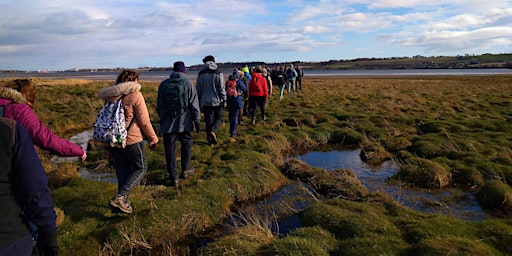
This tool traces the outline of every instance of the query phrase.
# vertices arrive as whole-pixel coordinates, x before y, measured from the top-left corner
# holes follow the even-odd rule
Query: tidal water
[[[501,69],[402,69],[380,70],[303,70],[306,77],[338,76],[342,77],[371,76],[412,76],[433,75],[448,76],[465,75],[469,76],[496,75],[512,75],[512,69]],[[100,80],[106,80],[115,81],[119,72],[76,72],[66,71],[64,72],[49,72],[45,73],[29,72],[0,72],[0,78],[13,77],[19,78],[30,77],[35,77],[51,79],[68,79],[73,78],[77,79]],[[140,81],[161,81],[169,77],[170,71],[142,71],[140,74]],[[196,79],[198,72],[197,70],[190,70],[185,74],[192,80]],[[232,69],[224,69],[222,73],[226,76],[232,73]]]

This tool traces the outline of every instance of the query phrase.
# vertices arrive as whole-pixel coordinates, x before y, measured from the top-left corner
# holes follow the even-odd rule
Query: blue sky
[[[37,1],[33,0],[0,0],[0,69],[36,70],[40,69],[61,70],[77,68],[106,68],[169,67],[176,60],[184,61],[187,66],[201,63],[202,58],[207,55],[214,55],[217,62],[240,62],[263,61],[269,63],[295,61],[322,61],[374,57],[450,56],[489,53],[512,53],[512,0],[483,1],[479,0],[364,0],[276,1],[272,0],[248,1],[214,0],[197,1],[135,0],[114,1],[96,0],[84,1],[54,0]]]

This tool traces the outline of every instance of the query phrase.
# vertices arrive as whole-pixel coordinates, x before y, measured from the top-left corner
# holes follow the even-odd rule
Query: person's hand
[[[86,160],[87,156],[86,152],[84,150],[84,153],[81,157],[82,162],[84,162]]]
[[[194,126],[197,133],[201,132],[200,131],[200,123],[197,119],[195,122],[194,120]]]
[[[158,142],[151,142],[149,146],[149,149],[154,150],[156,150],[158,147]]]
[[[227,102],[225,100],[223,103],[223,108],[226,108],[227,106]]]

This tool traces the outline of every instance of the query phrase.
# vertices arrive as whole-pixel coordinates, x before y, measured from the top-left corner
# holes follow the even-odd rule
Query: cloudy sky
[[[163,0],[91,0],[87,1],[51,0],[0,0],[0,70],[35,70],[40,69],[63,70],[75,68],[105,68],[170,67],[174,61],[181,60],[188,65],[200,64],[203,57],[210,54],[215,56],[217,62],[239,62],[262,61],[269,63],[292,61],[322,61],[370,57],[433,56],[512,52],[512,0],[322,0],[318,1],[296,0],[262,0],[256,1],[224,0],[177,1]]]

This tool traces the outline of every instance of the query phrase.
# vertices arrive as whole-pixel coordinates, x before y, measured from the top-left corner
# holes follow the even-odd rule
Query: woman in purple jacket
[[[84,161],[87,156],[85,151],[78,145],[56,135],[41,122],[32,109],[34,103],[36,98],[36,91],[34,83],[27,79],[18,79],[6,83],[3,87],[0,87],[0,116],[14,120],[21,124],[27,130],[36,146],[55,154],[65,157],[73,157],[78,156]]]

